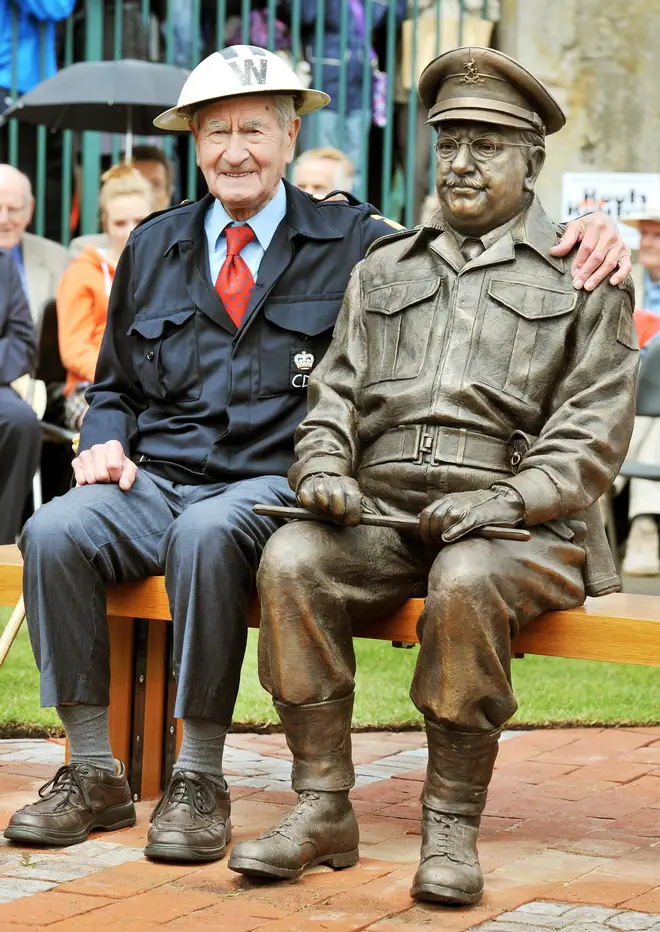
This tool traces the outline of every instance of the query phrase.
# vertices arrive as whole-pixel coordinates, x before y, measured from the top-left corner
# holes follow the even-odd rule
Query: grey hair
[[[545,135],[544,131],[531,129],[529,130],[522,130],[517,134],[520,138],[520,142],[531,147],[538,147],[545,150],[546,146],[545,139]]]
[[[283,130],[287,129],[292,121],[296,118],[295,97],[289,94],[272,94],[278,126]],[[205,103],[193,105],[187,108],[182,108],[181,115],[192,123],[196,130],[199,130],[199,116],[203,108],[216,101],[222,98],[216,99],[203,102]]]

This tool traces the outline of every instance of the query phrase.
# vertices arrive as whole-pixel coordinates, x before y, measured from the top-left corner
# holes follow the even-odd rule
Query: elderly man
[[[252,514],[253,503],[291,504],[294,498],[285,478],[293,459],[293,433],[305,413],[308,376],[326,351],[350,273],[372,242],[392,229],[368,205],[316,200],[281,180],[294,151],[301,116],[328,103],[327,94],[301,87],[298,77],[277,56],[254,46],[231,46],[211,55],[190,74],[177,105],[155,121],[160,128],[192,131],[209,194],[200,201],[154,215],[132,234],[118,265],[110,300],[108,323],[74,465],[77,488],[36,512],[20,540],[25,559],[24,592],[33,649],[41,671],[41,702],[56,706],[70,742],[70,760],[32,805],[14,814],[4,835],[15,841],[66,845],[81,841],[93,827],[122,827],[136,818],[122,763],[114,761],[108,738],[109,662],[105,585],[164,572],[173,617],[175,670],[178,684],[175,715],[183,719],[183,742],[172,779],[153,816],[145,852],[149,857],[199,861],[222,857],[229,834],[229,795],[222,771],[223,743],[232,717],[246,641],[246,613],[263,547],[279,522]],[[610,249],[591,285],[621,262],[618,278],[629,263],[607,220],[596,216],[569,231],[561,252],[584,233],[585,258],[603,233],[603,242],[575,275],[582,283]]]
[[[421,862],[410,892],[418,899],[464,904],[477,902],[484,886],[475,844],[503,726],[517,708],[510,679],[511,638],[544,610],[570,608],[619,586],[596,503],[612,482],[625,455],[632,428],[638,355],[631,286],[602,283],[593,293],[575,293],[567,263],[548,254],[560,234],[533,194],[545,155],[545,135],[561,129],[565,115],[544,87],[516,62],[499,52],[465,47],[440,56],[423,71],[418,92],[437,133],[437,183],[441,209],[426,226],[381,239],[352,274],[331,347],[309,382],[310,411],[296,433],[296,461],[288,476],[301,504],[348,527],[303,520],[278,530],[264,549],[258,580],[262,606],[259,676],[275,701],[294,758],[293,783],[299,802],[283,822],[256,840],[234,845],[228,867],[247,875],[294,878],[310,863],[347,867],[358,858],[358,826],[347,795],[354,781],[350,739],[355,667],[351,619],[382,616],[426,589],[426,604],[418,624],[420,650],[410,696],[426,722],[429,757],[424,787]],[[359,524],[362,512],[417,519],[418,535]],[[528,527],[530,541],[476,539],[472,534],[486,524]]]
[[[29,178],[15,168],[7,164],[0,164],[0,248],[9,252],[16,264],[22,288],[28,300],[33,319],[38,324],[44,302],[55,298],[61,276],[68,264],[69,256],[65,248],[54,241],[25,232],[33,217],[35,203]]]
[[[14,544],[20,526],[23,510],[33,476],[38,465],[41,447],[41,432],[36,415],[9,384],[31,370],[36,360],[36,339],[29,309],[17,268],[10,254],[0,251],[0,544]]]
[[[323,198],[332,193],[338,191],[351,193],[353,185],[354,168],[349,159],[337,149],[330,147],[320,147],[307,150],[300,155],[294,163],[292,180],[294,185],[314,197]]]
[[[622,568],[625,574],[637,576],[660,576],[660,539],[658,524],[660,517],[660,482],[632,478],[630,482],[628,515],[631,523]],[[622,222],[638,230],[640,235],[638,261],[633,267],[637,308],[651,313],[660,327],[660,206],[649,205],[637,214],[622,218]],[[629,458],[656,466],[660,465],[660,423],[657,419],[637,416],[629,451]],[[657,340],[658,336],[652,336],[650,341]]]

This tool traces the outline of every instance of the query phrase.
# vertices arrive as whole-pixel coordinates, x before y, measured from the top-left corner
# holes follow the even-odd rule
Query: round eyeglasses
[[[439,138],[435,146],[437,158],[444,161],[453,161],[457,156],[462,146],[467,145],[474,160],[481,162],[486,162],[492,159],[500,152],[503,147],[511,147],[530,148],[529,144],[519,144],[492,139],[488,137],[479,137],[468,142],[461,142],[451,137],[444,136]]]

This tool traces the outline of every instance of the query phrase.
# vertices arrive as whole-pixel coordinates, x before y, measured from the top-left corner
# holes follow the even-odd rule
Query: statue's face
[[[517,214],[527,203],[526,194],[532,191],[544,158],[543,149],[523,145],[520,131],[510,128],[468,121],[454,121],[439,125],[437,148],[437,184],[438,196],[448,223],[464,235],[480,236],[505,223]]]

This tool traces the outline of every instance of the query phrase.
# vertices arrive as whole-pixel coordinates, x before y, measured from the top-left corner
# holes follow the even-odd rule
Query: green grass
[[[660,722],[660,679],[655,668],[529,656],[514,662],[513,677],[520,708],[514,722],[520,725],[546,725],[564,723],[652,724]],[[358,670],[355,721],[357,725],[401,725],[419,721],[420,717],[410,702],[408,691],[418,651],[394,649],[388,643],[356,640]],[[54,710],[39,707],[38,675],[33,661],[25,624],[0,674],[0,723],[17,723],[56,727],[58,723]],[[260,724],[277,721],[268,695],[262,689],[257,678],[256,633],[251,631],[235,721]],[[7,610],[0,609],[0,629],[10,615]]]

